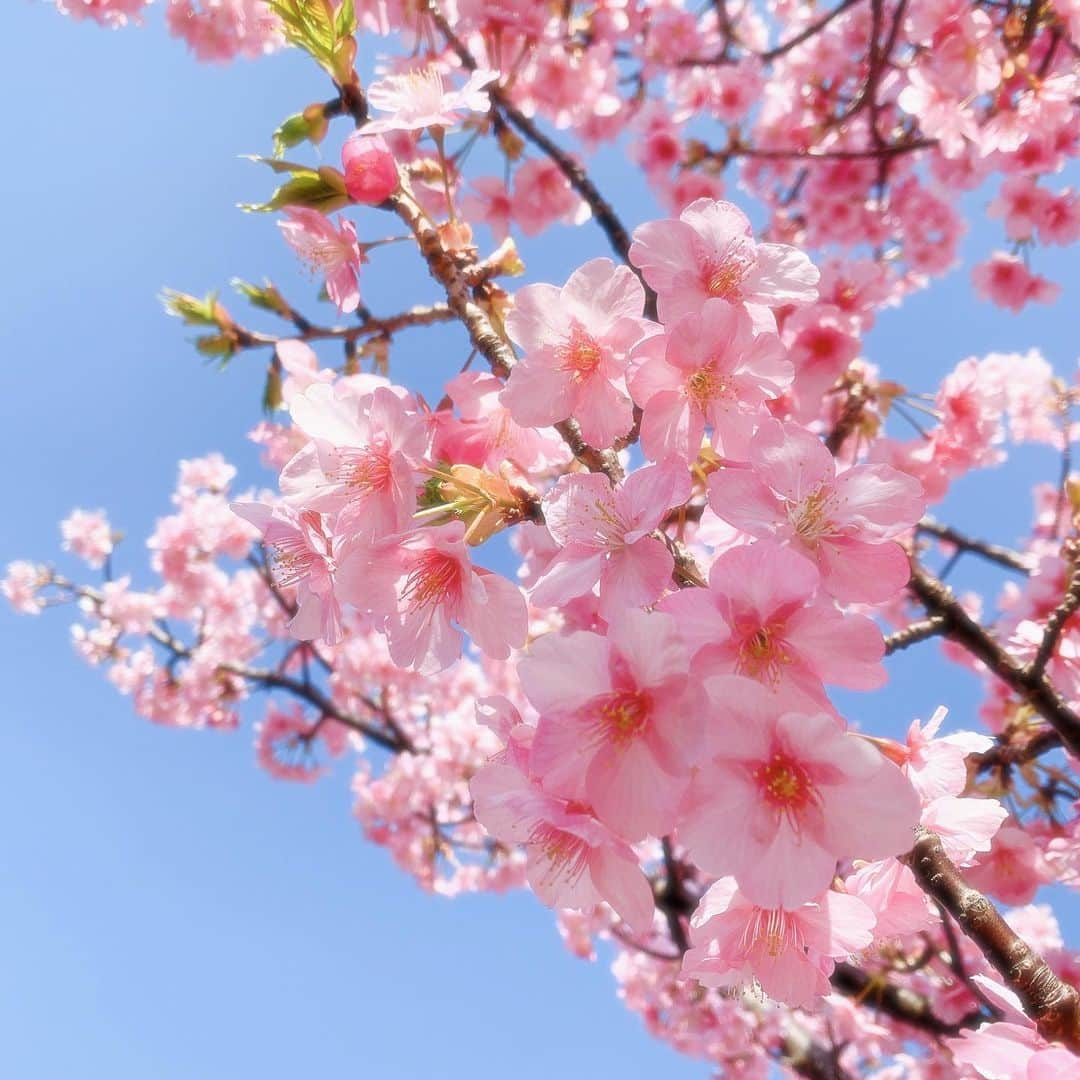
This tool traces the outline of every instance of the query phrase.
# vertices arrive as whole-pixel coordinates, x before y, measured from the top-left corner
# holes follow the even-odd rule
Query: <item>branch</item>
[[[975,554],[1009,569],[1027,575],[1032,572],[1032,563],[1028,557],[1014,550],[985,541],[972,538],[950,526],[938,522],[932,518],[926,516],[916,526],[917,533],[932,535],[951,544],[959,550]]]
[[[999,741],[988,750],[980,754],[971,755],[970,759],[979,773],[998,768],[1005,769],[1015,765],[1021,765],[1061,746],[1061,738],[1055,730],[1047,727],[1038,730],[1023,742],[1018,743],[1005,736],[999,736]]]
[[[754,54],[764,63],[768,63],[779,58],[817,34],[824,29],[837,17],[862,0],[844,0],[839,5],[788,39],[769,50]],[[725,41],[725,50],[714,57],[696,57],[686,58],[678,62],[678,67],[713,66],[731,62],[727,54]]]
[[[1072,754],[1080,756],[1080,719],[1044,675],[1020,664],[990,636],[989,632],[973,620],[956,600],[951,590],[938,579],[913,562],[909,587],[932,616],[940,616],[944,621],[943,632],[945,636],[959,643],[988,667],[992,673],[1021,696],[1056,730],[1065,746]]]
[[[1070,562],[1067,591],[1061,602],[1050,614],[1047,620],[1042,638],[1035,656],[1027,668],[1032,678],[1042,678],[1069,619],[1080,606],[1080,565],[1073,558]]]
[[[908,861],[922,889],[946,909],[1018,997],[1043,1036],[1052,1041],[1059,1041],[1075,1052],[1080,1051],[1080,995],[1075,988],[1057,977],[1043,959],[1013,931],[988,899],[965,883],[956,867],[947,856],[940,839],[936,834],[920,826],[916,830],[916,841]]]
[[[656,296],[635,266],[629,263],[628,254],[631,241],[629,234],[611,205],[601,194],[580,164],[537,127],[533,120],[523,114],[512,102],[500,86],[489,88],[490,98],[524,137],[544,152],[557,166],[572,188],[588,205],[618,258],[631,268],[641,281],[646,293],[646,310],[650,318],[655,318]],[[475,59],[455,33],[437,4],[432,0],[428,0],[427,11],[447,43],[467,70],[474,71],[478,68]]]
[[[935,615],[927,619],[913,623],[906,627],[885,637],[885,655],[904,649],[911,645],[938,635],[945,631],[946,622],[943,617]]]
[[[933,1037],[956,1036],[964,1029],[976,1026],[982,1015],[977,1012],[952,1023],[944,1021],[934,1013],[930,1000],[924,995],[914,990],[891,982],[882,974],[871,974],[851,963],[840,961],[836,965],[830,980],[833,989],[859,1003],[870,1004],[878,1011],[893,1019]]]

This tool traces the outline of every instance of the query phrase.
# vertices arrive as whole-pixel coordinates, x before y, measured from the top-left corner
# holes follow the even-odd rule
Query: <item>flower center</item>
[[[603,699],[599,712],[601,722],[609,739],[618,743],[624,743],[637,738],[645,731],[650,715],[651,703],[647,694],[640,691],[616,691]]]
[[[437,550],[427,550],[417,556],[406,578],[401,598],[411,610],[440,604],[461,595],[461,568],[458,559]]]
[[[724,395],[728,389],[727,382],[717,370],[714,363],[710,363],[695,371],[687,381],[687,393],[692,402],[700,411],[704,411],[713,400]]]
[[[814,543],[834,531],[828,517],[830,495],[823,485],[799,502],[787,502],[787,512],[789,521],[799,537],[809,543]]]
[[[739,673],[769,684],[775,688],[781,677],[783,668],[792,662],[792,656],[786,651],[785,644],[776,627],[760,626],[743,638],[737,657],[737,669]]]
[[[386,490],[390,486],[391,478],[390,458],[387,445],[376,443],[367,447],[345,449],[339,452],[339,463],[333,478],[361,495],[365,495]]]
[[[736,244],[732,244],[720,254],[707,259],[702,268],[701,279],[705,292],[711,297],[716,297],[735,303],[741,301],[741,285],[751,267],[752,258]]]
[[[800,943],[796,925],[782,909],[757,909],[748,924],[743,936],[742,943],[744,951],[748,952],[757,947],[762,947],[769,958],[778,958],[793,946],[798,947]]]
[[[568,884],[575,882],[587,867],[589,848],[583,839],[543,821],[531,830],[527,843],[539,847],[542,858],[550,864],[543,877],[553,876]]]
[[[764,800],[779,813],[784,813],[793,821],[806,807],[817,801],[818,795],[815,785],[803,766],[782,751],[775,751],[769,760],[760,764],[753,772],[753,780]]]
[[[560,370],[570,373],[572,380],[576,382],[585,381],[593,375],[602,360],[602,350],[597,341],[580,326],[574,325],[565,343],[556,348],[556,355]]]

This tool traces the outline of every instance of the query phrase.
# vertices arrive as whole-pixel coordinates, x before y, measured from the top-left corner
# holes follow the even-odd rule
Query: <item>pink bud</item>
[[[342,153],[346,190],[353,201],[376,206],[390,196],[399,187],[396,161],[386,142],[381,135],[366,135],[357,131],[347,139],[343,147]]]

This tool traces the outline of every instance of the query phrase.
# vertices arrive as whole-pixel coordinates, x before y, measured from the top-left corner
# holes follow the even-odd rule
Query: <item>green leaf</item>
[[[282,407],[283,403],[281,367],[280,362],[274,360],[269,366],[262,399],[262,406],[265,413],[269,414]]]
[[[206,335],[195,340],[195,348],[206,357],[219,359],[224,367],[236,352],[236,345],[234,339],[225,333],[215,335]]]
[[[323,104],[317,103],[307,107],[303,112],[295,114],[285,119],[273,133],[274,151],[275,158],[280,158],[285,150],[307,141],[317,145],[326,135],[329,125]]]
[[[343,0],[337,12],[335,23],[335,28],[338,39],[350,37],[355,33],[357,25],[355,13],[354,0]]]
[[[300,206],[319,210],[324,213],[330,213],[350,203],[345,187],[344,177],[339,171],[329,166],[323,166],[316,170],[296,163],[249,155],[250,160],[267,165],[276,173],[290,173],[291,179],[274,191],[269,201],[259,204],[241,204],[241,208],[250,212],[263,212],[275,210],[288,206]]]
[[[217,302],[217,292],[210,292],[203,299],[171,289],[165,288],[161,294],[161,300],[168,314],[181,318],[186,325],[220,326],[220,315],[225,312]]]
[[[234,289],[248,300],[251,304],[257,308],[270,311],[282,317],[289,318],[291,314],[289,307],[275,286],[268,281],[261,287],[235,277],[231,283]]]
[[[292,206],[310,208],[328,214],[349,204],[348,196],[327,182],[318,172],[295,173],[292,178],[275,190],[267,202],[260,204],[241,204],[241,209],[250,212],[266,212]]]

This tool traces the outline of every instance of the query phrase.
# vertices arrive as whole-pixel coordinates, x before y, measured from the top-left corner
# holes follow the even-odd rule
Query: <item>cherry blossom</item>
[[[740,891],[735,879],[729,876],[716,881],[704,895],[690,923],[693,945],[683,958],[683,970],[704,985],[729,988],[753,985],[775,1000],[800,1008],[812,1008],[816,999],[828,993],[832,961],[855,953],[871,944],[874,913],[856,897],[827,891],[818,898],[792,909],[764,908],[750,902]]]
[[[791,369],[775,334],[753,335],[749,317],[740,309],[718,298],[706,301],[700,314],[683,317],[666,335],[645,338],[632,352],[628,385],[634,400],[642,407],[641,442],[645,454],[654,460],[676,455],[686,460],[696,458],[707,426],[711,429],[712,446],[727,457],[743,458],[765,401],[779,397],[791,382]]]
[[[784,244],[754,242],[748,218],[730,202],[700,199],[688,206],[678,218],[648,223],[636,229],[629,257],[658,295],[661,321],[669,325],[685,315],[697,313],[709,298],[720,298],[730,303],[746,305],[756,324],[767,328],[774,323],[768,309],[786,304],[812,302],[817,296],[818,271],[803,254]]]
[[[278,224],[286,240],[302,260],[314,271],[324,275],[327,293],[343,314],[356,311],[360,301],[358,280],[359,268],[366,258],[357,240],[356,228],[347,220],[341,219],[337,226],[328,218],[317,211],[303,208],[287,208],[284,212],[286,219]]]
[[[604,448],[631,428],[633,407],[625,388],[625,366],[630,349],[650,330],[642,315],[645,293],[632,271],[599,257],[576,270],[561,289],[548,285],[529,285],[518,292],[513,310],[507,317],[507,332],[526,354],[513,370],[501,399],[517,422],[525,426],[549,425],[575,416],[587,441]]]
[[[702,739],[701,688],[686,677],[687,657],[670,616],[632,611],[626,611],[605,637],[587,632],[545,636],[536,641],[518,667],[524,690],[540,717],[532,752],[532,765],[545,790],[591,806],[600,821],[628,840],[663,835],[673,822],[678,802],[689,783],[689,768]]]
[[[771,421],[761,425],[750,446],[750,468],[726,468],[709,478],[709,503],[720,517],[754,536],[772,536],[801,550],[818,564],[823,587],[840,601],[882,601],[890,598],[906,584],[909,574],[906,555],[893,538],[906,532],[921,515],[924,505],[918,481],[886,465],[858,465],[838,474],[835,461],[822,442],[804,429]]]
[[[670,581],[674,565],[673,557],[664,543],[653,535],[670,508],[684,502],[690,493],[690,479],[686,469],[673,463],[639,469],[614,490],[605,477],[595,474],[563,476],[543,499],[548,530],[560,548],[531,592],[532,603],[543,606],[560,603],[592,591],[599,585],[600,613],[611,621],[624,610],[649,605],[658,599]]]
[[[459,90],[447,90],[441,70],[432,65],[400,75],[389,75],[367,87],[367,99],[372,107],[392,115],[372,120],[364,126],[364,133],[370,135],[393,131],[408,131],[431,127],[456,127],[461,112],[485,112],[489,106],[489,97],[485,88],[498,79],[498,72],[475,70]]]
[[[790,909],[810,899],[830,883],[839,860],[851,858],[875,859],[902,853],[911,845],[912,830],[918,819],[918,796],[899,770],[867,742],[843,730],[830,715],[807,716],[789,712],[779,715],[771,697],[758,685],[743,677],[729,676],[706,682],[711,699],[723,702],[722,735],[711,743],[717,755],[698,775],[679,833],[700,866],[714,874],[733,874],[741,890],[754,904]],[[888,818],[873,813],[874,805],[889,805]],[[723,827],[729,821],[742,822],[737,835]]]
[[[345,142],[342,149],[342,160],[345,176],[345,187],[350,198],[357,202],[373,205],[381,203],[397,189],[399,182],[396,161],[387,143],[381,136],[355,132]]]

